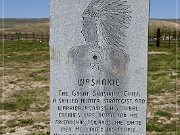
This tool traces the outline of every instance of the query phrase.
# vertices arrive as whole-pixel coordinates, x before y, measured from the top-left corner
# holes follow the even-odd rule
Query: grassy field
[[[178,125],[180,124],[180,118],[179,111],[180,99],[179,95],[178,90],[180,90],[179,83],[180,85],[180,80],[178,80],[179,76],[180,63],[178,61],[179,57],[178,55],[180,52],[177,45],[175,44],[174,44],[170,46],[167,44],[163,44],[160,48],[156,48],[155,45],[149,45],[149,53],[148,74],[148,101],[149,99],[148,106],[148,121],[147,130],[150,132],[161,132],[162,135],[172,135],[172,132],[177,130],[177,135],[179,135],[178,129],[179,129]]]
[[[2,89],[0,106],[0,134],[5,134],[5,133],[21,135],[26,135],[24,134],[33,135],[43,135],[49,134],[49,48],[48,44],[33,43],[29,42],[29,43],[23,42],[25,43],[11,42],[6,42],[4,47],[4,73],[0,76],[2,81],[4,82]],[[3,69],[1,65],[0,69],[2,73]],[[2,53],[2,47],[0,51]],[[2,54],[1,57],[2,60]]]
[[[1,89],[0,102],[0,135],[49,135],[49,65],[49,48],[48,44],[43,43],[25,42],[5,42],[4,49],[4,63],[5,64],[1,63],[0,68]],[[177,57],[176,52],[178,55],[180,51],[175,44],[170,46],[167,44],[163,44],[160,48],[156,48],[155,45],[149,45],[149,57],[148,88],[148,122],[147,127],[148,135],[180,135],[180,129],[178,126],[180,123],[180,115],[178,115],[180,100],[178,90],[179,88],[180,80],[176,79],[179,75],[180,69],[180,63],[177,63]],[[0,59],[2,60],[2,55],[3,50],[1,41],[0,46]]]

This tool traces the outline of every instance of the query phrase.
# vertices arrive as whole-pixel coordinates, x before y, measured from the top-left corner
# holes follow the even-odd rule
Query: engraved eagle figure
[[[126,51],[127,47],[123,42],[126,37],[126,30],[130,24],[131,20],[131,16],[130,5],[128,5],[126,0],[92,0],[82,14],[83,24],[81,33],[82,33],[86,43],[85,45],[77,46],[71,48],[68,54],[69,58],[71,58],[74,65],[78,68],[82,69],[86,69],[90,66],[91,69],[95,69],[101,71],[107,69],[107,72],[114,74],[121,74],[127,71],[126,70],[129,59],[128,55]]]

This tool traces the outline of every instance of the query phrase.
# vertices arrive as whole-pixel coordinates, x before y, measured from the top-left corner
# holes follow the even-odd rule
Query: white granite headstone
[[[51,135],[146,135],[146,120],[147,98],[147,58],[148,36],[149,2],[149,0],[50,0],[50,45],[51,85],[51,91],[50,104],[51,116],[50,114]]]

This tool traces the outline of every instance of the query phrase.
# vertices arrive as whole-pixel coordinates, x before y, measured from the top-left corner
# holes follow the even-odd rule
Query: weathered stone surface
[[[50,0],[50,26],[51,36],[50,40],[51,66],[51,116],[51,135],[146,135],[146,115],[147,93],[147,56],[148,34],[149,0]]]

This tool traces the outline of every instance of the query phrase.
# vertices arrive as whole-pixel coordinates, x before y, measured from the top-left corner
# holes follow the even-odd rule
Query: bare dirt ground
[[[26,70],[19,68],[15,67],[17,68],[8,69],[8,70],[13,71],[16,69],[15,73],[8,74],[2,77],[1,75],[0,79],[2,80],[3,78],[2,84],[3,82],[3,91],[1,96],[1,102],[8,103],[12,103],[8,105],[6,105],[7,108],[3,110],[0,110],[1,117],[0,118],[0,122],[1,120],[0,126],[3,130],[2,134],[9,135],[25,135],[30,134],[34,132],[36,133],[40,132],[45,133],[43,134],[48,133],[49,129],[49,83],[46,81],[40,80],[42,81],[34,81],[29,75],[33,73],[34,72],[39,72],[40,70],[39,68],[31,70],[31,69]],[[41,73],[42,77],[45,74],[50,74],[48,73]]]

